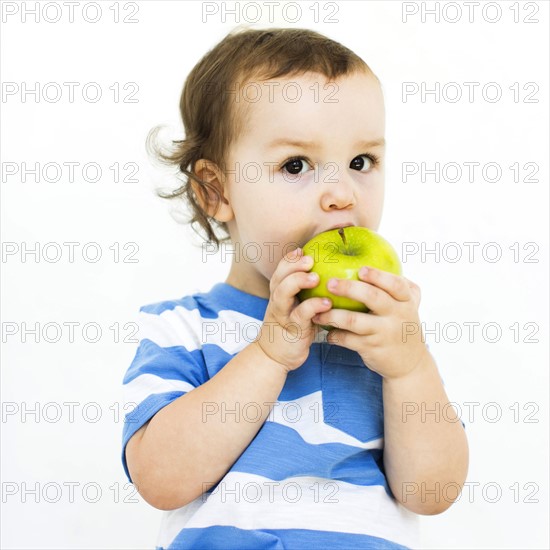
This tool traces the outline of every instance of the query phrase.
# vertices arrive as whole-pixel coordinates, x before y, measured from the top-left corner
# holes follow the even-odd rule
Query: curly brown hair
[[[252,78],[269,80],[285,76],[297,76],[308,72],[319,73],[332,80],[340,76],[363,72],[377,78],[367,64],[352,51],[334,40],[309,29],[285,28],[252,29],[237,27],[201,58],[188,75],[181,94],[179,106],[186,139],[172,141],[172,147],[167,154],[158,146],[157,139],[162,125],[154,127],[147,136],[146,145],[147,151],[163,164],[177,167],[177,178],[182,184],[171,192],[156,191],[159,197],[172,200],[181,197],[190,209],[191,217],[185,220],[201,238],[215,245],[216,251],[222,243],[230,240],[227,224],[214,219],[221,202],[227,203],[221,190],[210,182],[202,179],[195,173],[195,164],[200,158],[216,164],[223,176],[227,174],[226,156],[231,143],[239,137],[245,126],[246,120],[241,109],[231,107],[236,102],[233,95]],[[210,217],[201,206],[209,202],[214,204],[214,213]],[[218,235],[214,229],[220,229],[222,234]]]

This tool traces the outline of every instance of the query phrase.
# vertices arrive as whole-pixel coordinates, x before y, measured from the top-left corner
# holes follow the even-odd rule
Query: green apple
[[[332,300],[333,308],[337,308],[368,313],[368,308],[361,302],[342,296],[335,295],[328,290],[327,283],[332,278],[359,280],[358,272],[362,266],[368,266],[399,275],[402,273],[401,264],[398,255],[389,243],[376,232],[364,227],[349,226],[344,228],[325,231],[315,236],[303,246],[303,254],[313,257],[314,263],[310,271],[319,274],[319,283],[315,288],[302,289],[297,296],[300,301],[313,297],[327,297]],[[329,326],[320,325],[328,330]]]

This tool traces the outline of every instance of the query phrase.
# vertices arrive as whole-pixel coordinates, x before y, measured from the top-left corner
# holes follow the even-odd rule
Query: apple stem
[[[341,237],[343,241],[344,245],[346,245],[346,240],[344,232],[344,228],[340,228],[338,231],[338,232]]]

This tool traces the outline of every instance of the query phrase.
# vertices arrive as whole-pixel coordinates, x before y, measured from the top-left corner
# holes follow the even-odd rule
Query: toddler
[[[358,281],[332,279],[327,286],[332,293],[365,303],[370,313],[333,308],[330,299],[315,297],[299,302],[297,293],[320,283],[317,275],[309,273],[314,260],[301,252],[305,243],[322,231],[353,225],[378,230],[384,198],[385,124],[381,84],[366,63],[346,47],[314,31],[294,28],[238,29],[231,32],[196,64],[186,80],[179,104],[186,137],[161,158],[179,167],[184,185],[165,198],[185,200],[208,245],[233,245],[232,264],[226,280],[203,292],[140,307],[140,345],[124,379],[126,402],[136,406],[125,418],[122,459],[126,474],[148,504],[165,511],[157,548],[260,549],[349,548],[414,548],[417,544],[417,514],[441,514],[458,496],[467,474],[468,448],[463,426],[450,406],[444,419],[428,411],[442,410],[449,402],[435,363],[419,330],[403,338],[403,326],[418,326],[419,287],[406,278],[372,268],[360,270]]]

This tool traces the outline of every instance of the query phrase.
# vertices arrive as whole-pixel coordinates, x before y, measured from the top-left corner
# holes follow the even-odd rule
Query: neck
[[[230,271],[225,281],[225,283],[245,292],[265,299],[270,299],[269,281],[260,273],[249,265],[243,266],[233,260]]]

